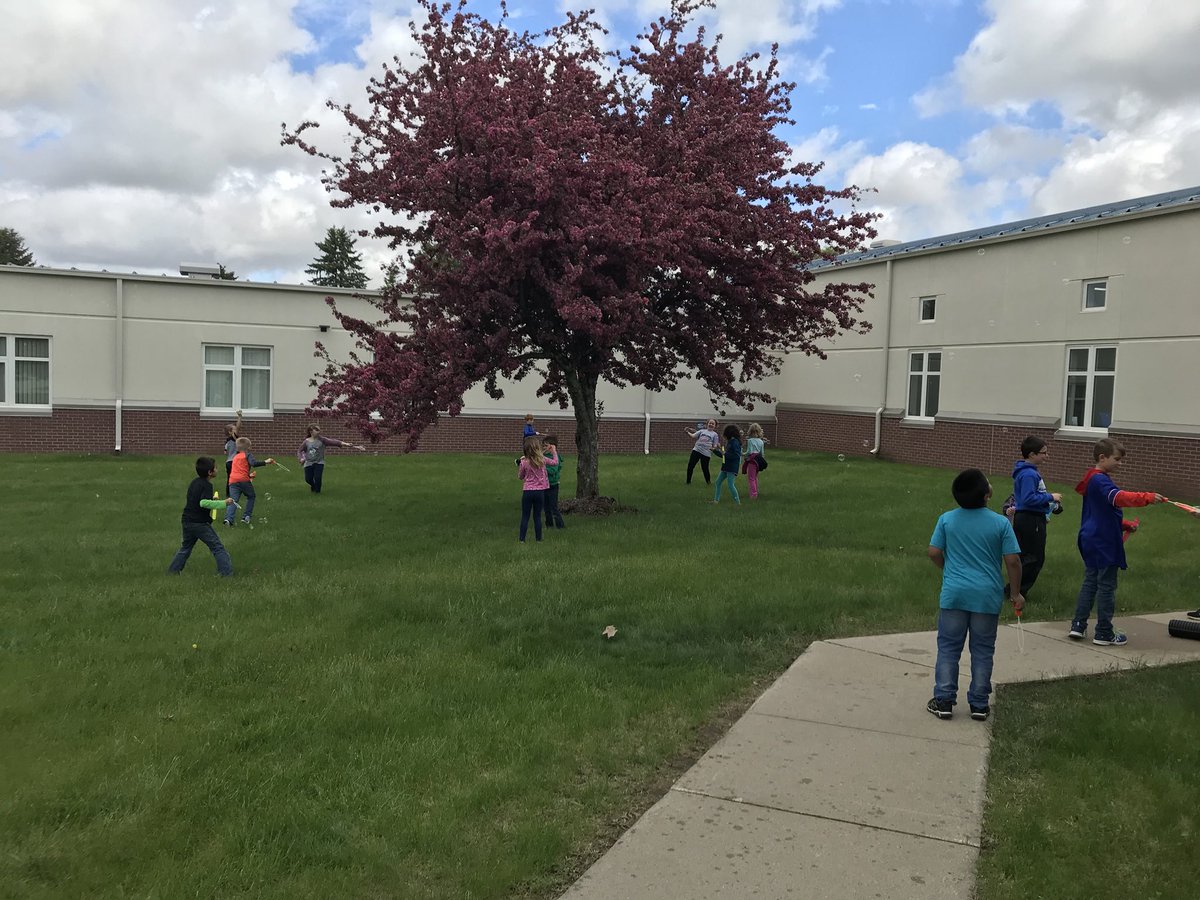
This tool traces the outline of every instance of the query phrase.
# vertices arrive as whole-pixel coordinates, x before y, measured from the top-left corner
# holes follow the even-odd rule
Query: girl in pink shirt
[[[525,543],[530,516],[533,515],[536,542],[542,541],[542,520],[544,509],[544,492],[550,487],[546,469],[547,458],[543,454],[541,439],[535,436],[525,438],[523,448],[523,457],[518,460],[518,474],[523,482],[522,509],[519,538],[521,543]],[[556,451],[552,450],[548,460],[552,466],[558,463]]]

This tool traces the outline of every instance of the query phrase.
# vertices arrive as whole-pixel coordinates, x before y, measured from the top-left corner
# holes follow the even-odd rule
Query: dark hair
[[[1023,458],[1027,459],[1034,454],[1041,452],[1046,447],[1046,443],[1042,438],[1032,435],[1025,438],[1021,443],[1020,448]]]
[[[557,436],[553,434],[549,434],[544,436],[543,441],[544,444],[557,446],[558,442]]]
[[[1098,462],[1101,456],[1115,457],[1119,458],[1125,456],[1125,449],[1122,444],[1117,441],[1110,438],[1102,438],[1096,442],[1093,448],[1093,459]]]
[[[206,478],[216,470],[215,461],[212,457],[202,456],[196,459],[195,469],[199,477]]]
[[[740,440],[741,433],[739,427],[733,424],[728,424],[723,431],[723,435],[727,440],[738,439]]]
[[[963,509],[976,509],[985,507],[990,493],[990,486],[984,473],[976,467],[962,471],[954,480],[952,486],[952,492],[955,500]]]

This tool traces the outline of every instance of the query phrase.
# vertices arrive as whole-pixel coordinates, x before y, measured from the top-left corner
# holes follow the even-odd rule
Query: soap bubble
[[[840,462],[845,462],[846,458],[844,454],[838,454],[837,459]]]

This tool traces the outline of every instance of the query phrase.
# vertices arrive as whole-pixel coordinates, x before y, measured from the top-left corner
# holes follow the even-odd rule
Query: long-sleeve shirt
[[[339,447],[354,446],[340,440],[328,437],[319,436],[314,438],[306,438],[300,446],[298,453],[298,460],[306,467],[317,464],[325,464],[325,446]]]
[[[1096,467],[1088,471],[1076,487],[1076,491],[1083,496],[1080,531],[1076,543],[1086,567],[1096,569],[1114,566],[1126,569],[1126,560],[1123,543],[1123,508],[1146,506],[1155,502],[1155,493],[1124,491],[1118,488],[1109,476]]]
[[[201,524],[210,523],[216,514],[212,511],[225,507],[224,501],[216,499],[215,492],[212,482],[208,478],[196,477],[189,485],[181,518],[181,522]]]
[[[264,466],[266,462],[255,459],[251,453],[239,451],[233,459],[228,483],[237,483],[251,481],[254,476],[253,468]]]
[[[549,488],[549,481],[546,466],[534,466],[526,457],[519,460],[518,473],[523,482],[523,490],[527,491],[540,490],[545,490]],[[558,454],[550,454],[545,457],[545,463],[552,465],[558,464]]]

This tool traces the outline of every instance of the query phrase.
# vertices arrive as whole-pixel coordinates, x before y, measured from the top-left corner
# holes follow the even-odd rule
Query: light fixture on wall
[[[330,326],[326,324],[319,325],[320,332],[325,333],[329,331]]]

